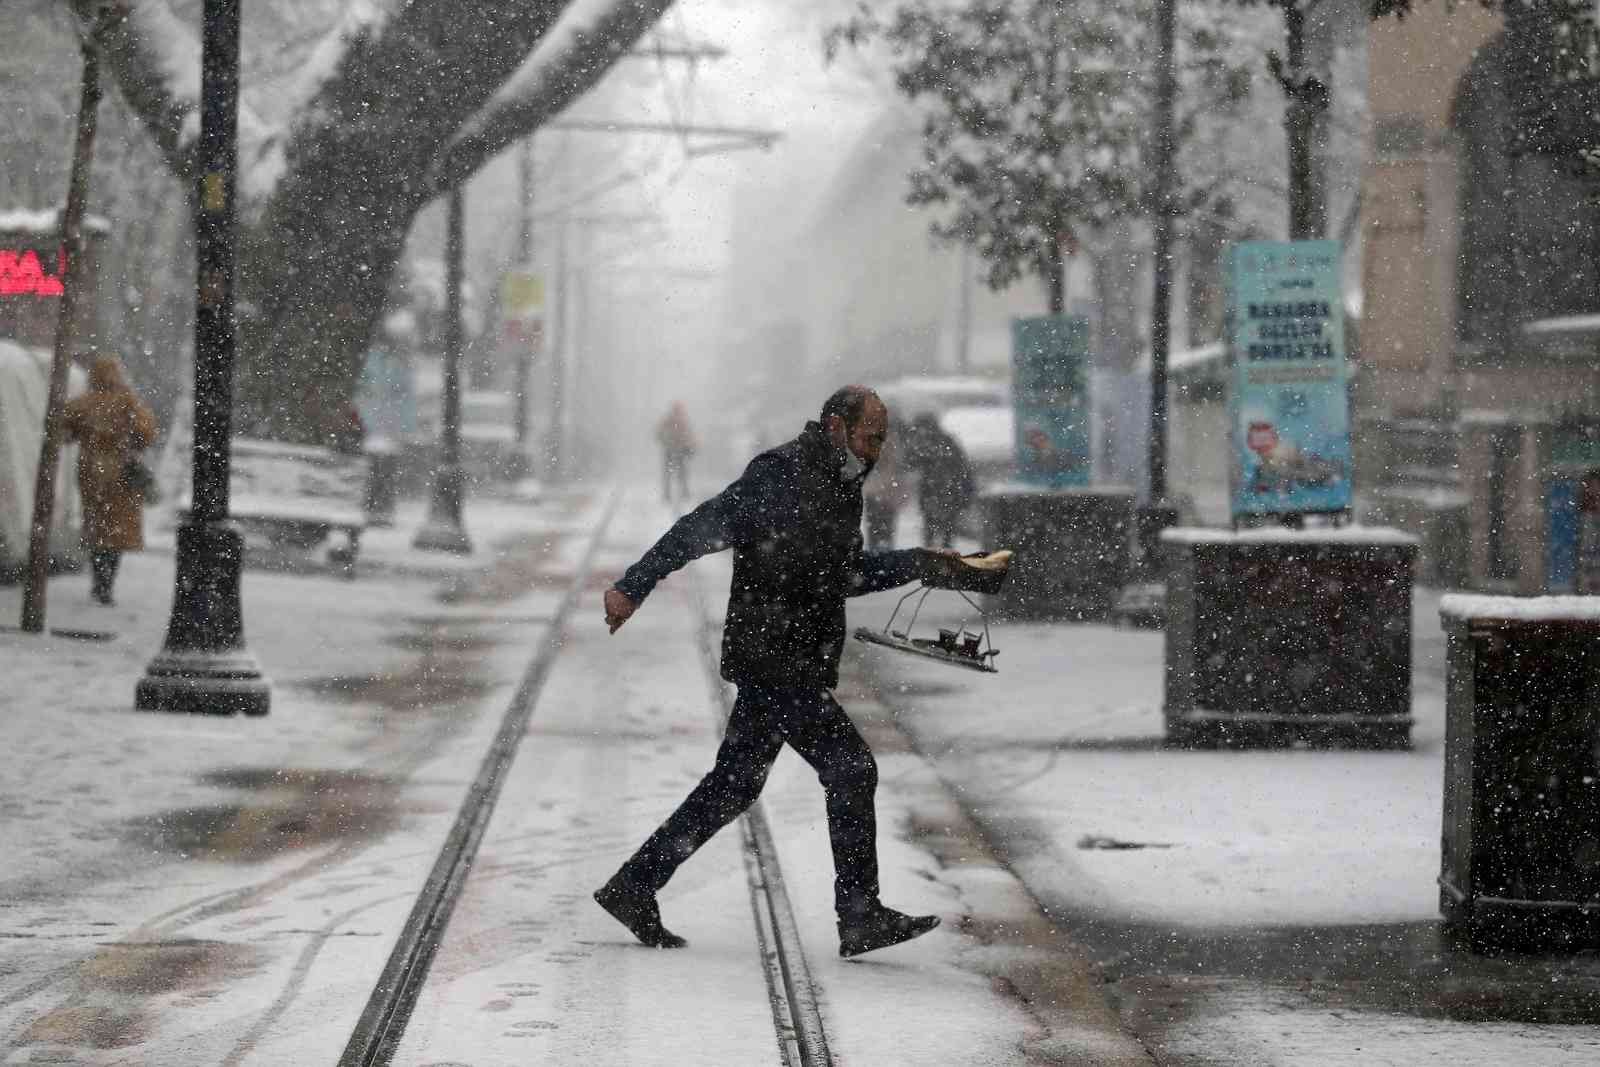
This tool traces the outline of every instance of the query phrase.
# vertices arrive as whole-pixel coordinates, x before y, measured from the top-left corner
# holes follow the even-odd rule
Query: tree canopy
[[[830,59],[842,49],[882,45],[893,58],[895,85],[904,96],[925,106],[922,164],[911,172],[907,202],[943,210],[930,225],[935,236],[970,244],[985,261],[985,282],[998,290],[1029,274],[1042,279],[1056,311],[1062,303],[1064,246],[1085,240],[1117,219],[1148,214],[1152,207],[1148,166],[1153,73],[1149,68],[1149,0],[1115,4],[1097,0],[978,0],[957,4],[908,0],[884,18],[867,6],[829,32],[824,44]],[[1192,91],[1176,132],[1180,146],[1194,132],[1203,112],[1226,113],[1245,95],[1249,78],[1222,57],[1216,33],[1192,21],[1185,28],[1180,80]],[[1181,211],[1215,196],[1216,182],[1193,182],[1180,193]]]
[[[413,219],[436,196],[467,178],[508,144],[536,129],[589,89],[657,20],[671,0],[261,0],[243,5],[239,188],[241,205],[239,414],[243,429],[288,439],[317,440],[351,395],[369,335],[380,313]],[[107,2],[116,14],[106,57],[120,89],[176,175],[192,180],[198,128],[200,0],[62,0],[85,23]]]

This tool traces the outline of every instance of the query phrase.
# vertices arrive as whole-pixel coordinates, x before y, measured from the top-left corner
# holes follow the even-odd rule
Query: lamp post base
[[[136,686],[135,705],[137,709],[195,714],[265,716],[270,710],[270,685],[248,652],[216,653],[193,651],[160,654],[148,665],[146,675]]]
[[[459,467],[440,469],[436,475],[428,517],[413,539],[411,547],[422,550],[441,551],[462,555],[472,554],[473,546],[461,522],[463,473]]]
[[[243,538],[231,523],[189,523],[179,527],[177,542],[177,571],[173,605],[164,648],[151,662],[136,688],[135,707],[140,710],[223,715],[265,716],[270,708],[270,685],[244,645],[240,596]]]

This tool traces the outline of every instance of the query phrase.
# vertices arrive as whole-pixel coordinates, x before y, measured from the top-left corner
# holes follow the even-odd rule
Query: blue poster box
[[[1086,318],[1071,316],[1047,316],[1012,320],[1014,431],[1019,480],[1026,484],[1055,487],[1088,485],[1092,467],[1088,381],[1089,322]]]
[[[1339,243],[1334,241],[1295,241],[1287,242],[1244,242],[1231,246],[1228,253],[1226,334],[1230,356],[1231,510],[1234,520],[1247,516],[1348,512],[1352,505],[1350,426]]]

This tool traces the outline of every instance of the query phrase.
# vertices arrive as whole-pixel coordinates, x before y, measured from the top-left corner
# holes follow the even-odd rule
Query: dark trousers
[[[891,502],[879,501],[867,496],[864,501],[865,536],[866,546],[869,550],[889,549],[893,547],[899,506]]]
[[[663,452],[662,477],[663,500],[670,503],[674,498],[674,482],[679,497],[686,500],[689,495],[688,472],[688,455],[679,452],[669,450]]]
[[[121,552],[114,550],[91,550],[90,557],[92,576],[92,592],[97,598],[108,599],[111,595],[120,561]]]
[[[960,513],[944,507],[923,505],[922,509],[923,513],[923,539],[925,547],[952,548],[957,531]]]
[[[868,746],[830,692],[821,688],[773,688],[741,685],[715,765],[674,812],[618,871],[618,881],[653,893],[665,886],[679,865],[756,801],[782,745],[789,744],[816,770],[824,790],[829,834],[834,860],[836,909],[842,917],[861,911],[877,902],[879,890],[875,835],[876,764]]]

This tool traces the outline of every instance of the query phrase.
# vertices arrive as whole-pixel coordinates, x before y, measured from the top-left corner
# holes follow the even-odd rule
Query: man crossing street
[[[881,451],[888,427],[888,410],[875,393],[862,386],[845,386],[827,399],[818,421],[809,423],[797,438],[755,457],[737,481],[678,520],[603,596],[607,623],[615,634],[662,579],[699,556],[729,548],[735,554],[721,653],[721,674],[739,689],[713,769],[595,896],[596,901],[647,945],[678,948],[686,942],[663,926],[655,896],[684,861],[757,799],[782,745],[789,744],[816,770],[823,787],[835,870],[835,899],[841,956],[852,956],[915,938],[939,925],[937,916],[910,916],[880,903],[874,798],[878,771],[870,748],[832,695],[846,632],[845,598],[893,588],[953,564],[954,554],[916,549],[864,552],[861,539],[862,483]]]

